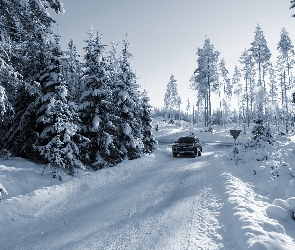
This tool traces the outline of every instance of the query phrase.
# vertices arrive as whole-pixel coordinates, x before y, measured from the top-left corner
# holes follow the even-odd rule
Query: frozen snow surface
[[[295,167],[294,135],[276,138],[277,146],[270,152],[267,148],[268,160],[259,161],[247,153],[241,154],[237,160],[232,160],[232,147],[233,139],[229,133],[229,129],[241,129],[241,133],[237,140],[244,143],[250,135],[250,130],[244,132],[238,125],[224,128],[214,127],[213,133],[206,132],[203,128],[186,124],[168,125],[159,119],[159,130],[154,132],[159,143],[155,152],[140,159],[122,162],[115,167],[94,172],[88,171],[79,171],[74,178],[63,175],[63,182],[52,178],[52,169],[32,163],[20,158],[13,158],[9,160],[0,160],[0,182],[7,192],[2,194],[3,199],[0,205],[0,249],[110,249],[226,249],[230,250],[251,249],[295,249],[295,223],[294,219],[295,203],[294,171]],[[194,133],[203,144],[202,156],[193,158],[179,156],[173,159],[170,145],[181,136]]]

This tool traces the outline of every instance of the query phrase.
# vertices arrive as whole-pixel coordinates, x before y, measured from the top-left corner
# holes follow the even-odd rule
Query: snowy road
[[[235,242],[232,242],[232,227],[229,223],[227,212],[223,207],[221,198],[226,191],[220,177],[222,170],[218,167],[208,163],[211,152],[204,153],[202,157],[192,158],[179,157],[174,159],[164,145],[159,147],[163,148],[153,155],[146,157],[144,167],[136,168],[137,161],[132,161],[131,167],[125,167],[101,171],[104,178],[89,176],[70,184],[65,184],[60,187],[60,196],[46,194],[40,202],[32,201],[32,204],[40,204],[33,208],[27,207],[18,209],[24,209],[28,219],[24,221],[11,223],[3,227],[0,234],[1,244],[1,249],[157,249],[236,249]],[[40,199],[40,194],[21,198]],[[112,171],[117,171],[116,175],[112,175]],[[18,202],[12,199],[11,202]]]
[[[245,180],[253,179],[253,174],[249,173],[229,159],[226,153],[231,148],[217,143],[207,143],[201,157],[192,158],[182,157],[172,158],[170,145],[162,145],[152,154],[136,160],[123,162],[116,167],[91,173],[85,173],[61,182],[48,176],[40,176],[40,167],[20,159],[0,162],[0,177],[14,193],[0,203],[0,250],[63,249],[88,249],[109,250],[125,249],[129,250],[142,249],[170,250],[191,249],[220,249],[231,250],[250,249],[254,250],[269,249],[280,249],[285,250],[294,249],[295,244],[292,218],[288,220],[281,214],[275,216],[279,221],[269,218],[265,210],[270,204],[268,198],[255,193],[254,186]],[[20,180],[22,189],[16,189]]]

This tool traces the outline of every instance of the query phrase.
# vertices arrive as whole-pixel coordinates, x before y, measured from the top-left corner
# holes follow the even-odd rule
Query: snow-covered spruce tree
[[[9,117],[11,118],[8,121],[6,118],[6,124],[2,134],[1,140],[5,148],[10,150],[13,154],[17,156],[21,156],[23,150],[30,142],[32,145],[32,132],[34,129],[34,121],[33,124],[31,122],[34,116],[34,111],[33,114],[26,117],[26,119],[22,120],[21,119],[24,115],[28,106],[31,103],[35,101],[35,94],[29,93],[31,90],[31,84],[26,81],[24,81],[22,75],[19,74],[12,65],[11,54],[17,55],[12,49],[8,49],[7,38],[9,41],[10,37],[3,38],[3,36],[0,42],[1,46],[0,53],[0,81],[4,88],[6,92],[7,100],[11,105],[14,115]],[[24,127],[24,123],[29,125]],[[9,64],[6,63],[5,60],[9,62]]]
[[[81,63],[78,59],[79,55],[77,53],[76,47],[74,43],[71,39],[68,45],[67,51],[64,52],[65,56],[63,59],[63,70],[65,77],[66,82],[68,83],[69,93],[69,98],[75,102],[78,102],[81,95],[82,87],[82,67]]]
[[[141,101],[141,115],[140,115],[142,130],[142,140],[144,147],[143,152],[146,153],[151,153],[155,148],[156,140],[153,134],[152,133],[152,128],[151,107],[149,103],[149,98],[146,91],[144,90],[142,94]]]
[[[270,128],[268,127],[263,126],[263,121],[262,119],[258,119],[254,121],[256,125],[255,125],[252,130],[253,139],[250,145],[252,147],[261,147],[263,143],[267,143],[271,145],[272,145],[274,141],[272,136]]]
[[[14,114],[14,110],[12,106],[7,97],[5,89],[0,84],[0,133],[1,139],[3,138],[5,133],[8,129],[9,123],[13,114]],[[0,147],[1,149],[3,146],[1,142]]]
[[[86,53],[84,57],[84,74],[83,78],[84,84],[84,90],[80,99],[80,115],[83,125],[83,135],[92,140],[89,146],[89,151],[85,158],[87,164],[91,165],[96,170],[114,166],[122,160],[122,155],[119,149],[119,145],[117,141],[118,133],[119,133],[114,114],[115,112],[115,100],[112,100],[111,79],[107,69],[106,60],[103,55],[104,49],[105,46],[101,44],[99,34],[94,35],[91,28],[87,42],[87,46],[84,48]]]
[[[115,42],[111,42],[111,49],[112,50],[108,51],[108,55],[106,59],[107,60],[107,64],[106,65],[108,73],[111,79],[110,81],[113,86],[112,82],[113,83],[116,83],[118,80],[118,76],[120,63],[118,58],[117,57],[117,46],[118,46]]]
[[[0,203],[2,200],[2,193],[4,193],[4,194],[8,195],[8,192],[7,191],[1,183],[0,184]]]
[[[32,147],[33,143],[35,142],[36,136],[35,132],[36,114],[38,107],[36,104],[36,100],[41,96],[40,85],[36,82],[32,84],[26,82],[22,82],[18,88],[17,96],[19,97],[14,104],[15,107],[14,110],[15,113],[11,121],[10,125],[10,129],[6,131],[4,138],[3,136],[4,147],[9,150],[10,150],[13,155],[21,157],[30,159],[34,159],[35,151]]]
[[[179,103],[179,98],[177,84],[173,74],[170,77],[170,81],[168,82],[164,99],[164,108],[166,111],[167,118],[170,120],[174,121],[175,117],[176,110],[178,109]]]
[[[140,117],[140,96],[139,87],[136,81],[136,76],[132,69],[130,65],[129,60],[132,56],[128,51],[128,47],[129,43],[124,39],[122,49],[121,58],[119,62],[118,76],[113,90],[113,101],[116,106],[115,114],[119,119],[115,125],[117,126],[118,130],[118,135],[117,139],[119,144],[119,149],[123,155],[123,159],[135,159],[141,157],[144,147],[142,140],[142,125]]]
[[[40,72],[39,62],[40,54],[42,54],[42,44],[44,44],[47,38],[48,34],[52,34],[51,26],[55,21],[50,16],[47,9],[52,9],[57,13],[63,11],[62,3],[58,0],[26,0],[22,1],[16,0],[1,0],[0,9],[1,16],[0,29],[0,42],[11,43],[10,50],[5,52],[10,56],[9,61],[17,73],[23,76],[23,79],[29,81],[33,81],[28,79]]]
[[[0,42],[0,80],[1,86],[5,89],[6,95],[10,103],[13,105],[14,100],[16,100],[17,88],[19,84],[20,84],[22,80],[22,76],[16,71],[12,64],[11,59],[13,52],[12,48],[11,43],[9,40],[8,43],[4,40],[3,40],[1,41]]]
[[[36,101],[36,104],[39,108],[37,112],[36,127],[37,136],[35,144],[36,151],[39,153],[39,158],[44,160],[52,165],[56,168],[64,168],[70,175],[74,175],[76,168],[84,169],[84,167],[80,160],[80,148],[86,139],[79,134],[79,119],[76,105],[68,101],[68,91],[66,82],[62,73],[62,66],[61,57],[62,53],[59,44],[59,38],[55,35],[55,41],[49,43],[49,54],[46,68],[41,74],[40,81],[43,95]]]
[[[47,35],[52,33],[51,30],[51,24],[55,22],[49,15],[47,9],[51,8],[57,13],[63,10],[62,3],[58,0],[27,0],[23,1],[15,0],[1,0],[0,9],[1,16],[0,29],[0,61],[4,60],[5,63],[13,70],[14,74],[18,74],[22,76],[24,80],[38,72],[39,74],[39,68],[34,66],[39,52],[42,45],[46,39]],[[4,86],[9,93],[9,89]],[[3,65],[2,61],[0,64]]]
[[[250,140],[249,139],[248,144],[245,144],[245,149],[246,151],[251,150],[254,152],[253,156],[256,160],[260,161],[261,160],[268,160],[269,154],[273,151],[274,139],[273,139],[270,127],[268,125],[267,127],[263,125],[263,120],[259,118],[255,120],[255,124],[252,130],[252,136]]]
[[[39,90],[35,81],[39,81],[40,72],[45,68],[44,64],[46,52],[46,40],[51,33],[52,35],[51,26],[54,21],[49,15],[47,10],[51,8],[57,13],[63,11],[62,3],[58,0],[32,0],[28,1],[10,0],[1,0],[0,9],[1,16],[0,29],[0,57],[1,65],[6,65],[5,72],[0,72],[1,77],[5,76],[6,80],[0,79],[0,82],[5,85],[8,98],[14,108],[15,114],[10,124],[10,129],[6,131],[3,141],[6,147],[13,151],[14,155],[30,158],[29,153],[33,142],[36,111],[36,107],[34,102],[39,94]]]
[[[50,60],[51,54],[49,51],[48,40],[50,37],[50,30],[46,30],[47,33],[40,33],[40,38],[35,45],[33,40],[31,47],[26,49],[30,50],[22,63],[25,65],[21,70],[22,74],[22,79],[18,84],[15,93],[15,97],[12,102],[15,112],[15,114],[11,123],[11,129],[7,131],[4,140],[7,148],[16,156],[31,159],[36,159],[38,156],[32,146],[36,139],[35,127],[36,123],[36,114],[39,107],[38,101],[42,95],[41,91],[40,78],[41,77],[40,72],[44,72],[47,66],[47,62]],[[27,48],[23,45],[23,49]],[[30,62],[26,62],[26,60],[30,60]]]
[[[198,58],[197,60],[198,66],[194,73],[194,74],[191,80],[191,87],[196,90],[197,90],[199,98],[204,101],[205,124],[206,128],[210,123],[211,116],[212,112],[211,103],[211,98],[212,92],[216,92],[218,88],[218,59],[220,52],[216,51],[213,45],[207,36],[205,39],[203,48],[198,48],[197,54]]]

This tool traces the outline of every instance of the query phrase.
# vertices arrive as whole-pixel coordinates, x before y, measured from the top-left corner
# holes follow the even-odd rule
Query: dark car
[[[194,157],[199,156],[201,156],[202,148],[198,138],[192,136],[188,136],[186,137],[181,137],[175,142],[174,143],[172,147],[172,151],[173,157],[177,157],[178,153],[180,155],[190,155]]]

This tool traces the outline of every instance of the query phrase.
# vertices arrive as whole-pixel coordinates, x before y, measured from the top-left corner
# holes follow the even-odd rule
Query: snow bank
[[[280,224],[282,219],[291,222],[291,217],[287,218],[286,210],[276,205],[269,205],[266,198],[258,194],[254,191],[255,187],[251,184],[245,182],[229,173],[225,173],[222,178],[224,178],[228,196],[228,202],[227,206],[233,211],[233,219],[236,236],[235,238],[240,240],[237,242],[241,249],[253,249],[257,250],[268,249],[293,249],[295,245],[294,239],[286,234],[285,227]]]

